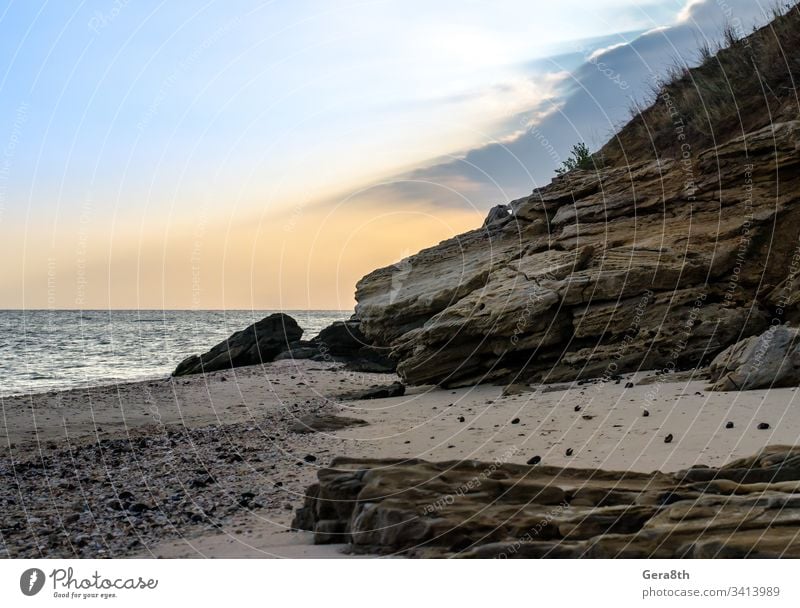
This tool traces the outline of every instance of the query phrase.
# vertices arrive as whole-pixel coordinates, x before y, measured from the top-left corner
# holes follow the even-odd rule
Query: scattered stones
[[[302,492],[317,470],[307,464],[320,459],[320,439],[329,450],[331,437],[319,438],[307,432],[291,437],[291,450],[307,455],[296,471],[283,443],[293,419],[278,411],[250,421],[191,428],[172,426],[127,429],[127,436],[50,442],[40,450],[0,458],[0,525],[3,555],[17,559],[125,557],[168,540],[191,537],[218,527],[233,529],[258,509],[282,510],[287,497]],[[343,428],[339,417],[316,414],[323,421],[337,418],[336,428]],[[25,509],[20,508],[19,495],[25,496]]]

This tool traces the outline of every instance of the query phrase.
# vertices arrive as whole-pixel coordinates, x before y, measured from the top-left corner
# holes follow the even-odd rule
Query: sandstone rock
[[[486,227],[507,222],[511,219],[511,210],[510,206],[501,204],[494,207],[490,210],[484,222],[483,226]]]
[[[616,472],[543,466],[533,457],[534,466],[466,461],[431,463],[419,460],[364,460],[339,458],[318,473],[319,482],[308,489],[304,506],[297,511],[292,527],[315,531],[315,543],[347,542],[355,552],[401,553],[412,556],[653,558],[764,557],[800,557],[800,447],[772,446],[755,456],[718,468],[694,468],[673,474]]]
[[[259,364],[271,361],[291,343],[298,341],[304,332],[291,316],[281,313],[274,313],[241,331],[237,332],[202,355],[194,355],[181,362],[172,375],[177,376],[208,372],[236,367]]]
[[[574,171],[533,192],[531,196],[510,203],[514,213],[507,222],[493,222],[418,253],[399,264],[373,272],[358,282],[356,314],[367,339],[391,346],[401,376],[410,384],[468,385],[483,382],[511,383],[550,382],[609,376],[640,369],[684,370],[707,364],[721,351],[745,337],[763,332],[776,314],[789,318],[800,299],[791,280],[795,245],[800,235],[800,208],[792,194],[800,189],[800,172],[790,171],[800,160],[800,121],[785,121],[736,137],[698,155],[694,189],[686,193],[686,165],[668,158],[593,171]],[[775,197],[777,171],[781,171],[781,195]]]
[[[713,383],[707,390],[722,391],[732,391],[800,385],[800,330],[782,326],[772,326],[761,335],[750,337],[729,347],[717,356],[712,362],[709,369],[710,378]]]

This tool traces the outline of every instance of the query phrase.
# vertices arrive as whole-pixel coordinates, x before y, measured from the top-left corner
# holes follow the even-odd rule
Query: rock
[[[642,415],[644,417],[649,417],[650,415],[649,411],[647,410],[643,410]]]
[[[530,466],[465,460],[437,463],[404,459],[334,459],[330,467],[318,470],[318,482],[307,489],[304,505],[295,512],[293,528],[313,531],[315,543],[348,543],[351,552],[397,554],[420,557],[524,557],[617,558],[800,557],[800,505],[795,492],[800,479],[800,447],[771,446],[752,458],[735,461],[721,468],[694,468],[672,474],[622,472],[542,466],[532,457]]]
[[[668,444],[672,442],[673,440],[673,436],[672,434],[668,434],[664,439],[664,443]]]
[[[713,149],[698,149],[692,195],[686,193],[686,172],[680,158],[654,154],[590,171],[574,171],[512,203],[513,219],[461,234],[362,278],[356,286],[356,314],[365,337],[390,348],[399,374],[407,384],[451,387],[485,383],[562,382],[585,378],[608,378],[643,369],[685,370],[702,366],[735,342],[766,330],[783,292],[795,294],[790,277],[795,246],[800,235],[800,210],[793,193],[800,191],[797,150],[800,146],[800,120],[771,121],[766,113],[744,136],[718,140],[721,156]],[[800,296],[779,309],[800,319]],[[775,197],[778,173],[785,196]],[[746,184],[749,197],[740,196]]]
[[[483,224],[484,229],[485,228],[505,223],[512,218],[512,211],[510,205],[501,204],[493,207],[489,212]]]
[[[294,342],[289,343],[287,349],[276,355],[274,359],[275,361],[288,359],[293,360],[301,360],[310,359],[318,356],[320,353],[316,345],[311,341],[298,340]]]
[[[513,418],[510,423],[513,425],[515,425],[520,423],[520,418]]]
[[[314,414],[303,416],[290,425],[289,430],[294,433],[301,434],[306,434],[320,432],[331,432],[354,426],[364,426],[368,424],[365,420],[347,417],[331,415]]]
[[[570,456],[572,456],[574,452],[572,448],[568,448],[565,452],[565,455],[569,457]]]
[[[528,465],[536,465],[540,463],[541,461],[541,457],[537,455],[529,459],[527,462]]]
[[[291,316],[281,313],[274,313],[241,331],[237,332],[202,355],[194,355],[181,362],[173,373],[173,377],[214,371],[270,362],[290,344],[300,339],[303,331]]]
[[[358,400],[364,400],[379,399],[403,396],[405,393],[405,386],[400,382],[395,382],[391,384],[383,386],[376,386],[361,392],[357,393],[348,398]]]
[[[726,423],[725,428],[728,429],[733,429],[734,427],[734,423],[731,421],[730,421]]]
[[[770,427],[769,423],[761,422],[763,423],[759,423],[757,427],[759,431],[760,430],[768,430]]]
[[[361,331],[359,321],[352,319],[348,321],[335,322],[321,331],[319,335],[311,341],[320,352],[319,360],[329,360],[344,361],[347,368],[356,371],[376,373],[391,373],[395,371],[396,365],[388,356],[389,352],[387,348],[376,347]]]
[[[316,456],[309,454],[305,456],[303,460],[308,463],[311,463],[316,462],[317,459]]]
[[[707,390],[722,391],[735,391],[800,385],[800,330],[784,326],[772,326],[760,335],[747,338],[729,347],[717,356],[712,362],[709,369],[710,378],[713,383]]]
[[[517,395],[532,392],[535,390],[530,385],[518,383],[511,383],[504,388],[502,392],[502,396],[506,396]]]

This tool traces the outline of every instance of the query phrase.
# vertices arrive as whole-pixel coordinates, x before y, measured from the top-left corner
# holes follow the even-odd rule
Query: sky
[[[52,309],[351,309],[356,280],[371,271],[480,224],[490,207],[525,195],[548,181],[575,141],[597,148],[623,123],[632,100],[645,100],[649,85],[677,58],[692,63],[700,40],[717,40],[726,21],[745,32],[764,21],[768,0],[559,0],[316,1],[300,0],[209,0],[191,3],[141,0],[0,1],[0,308]]]

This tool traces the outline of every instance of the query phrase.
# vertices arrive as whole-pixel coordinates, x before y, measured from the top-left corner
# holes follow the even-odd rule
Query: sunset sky
[[[573,142],[584,141],[594,150],[622,123],[632,98],[642,100],[649,84],[678,56],[692,62],[699,41],[717,38],[726,20],[748,31],[771,3],[748,0],[559,0],[370,1],[222,0],[195,3],[136,0],[37,2],[0,2],[0,308],[178,308],[351,309],[355,282],[366,273],[479,224],[490,207],[545,185]]]

